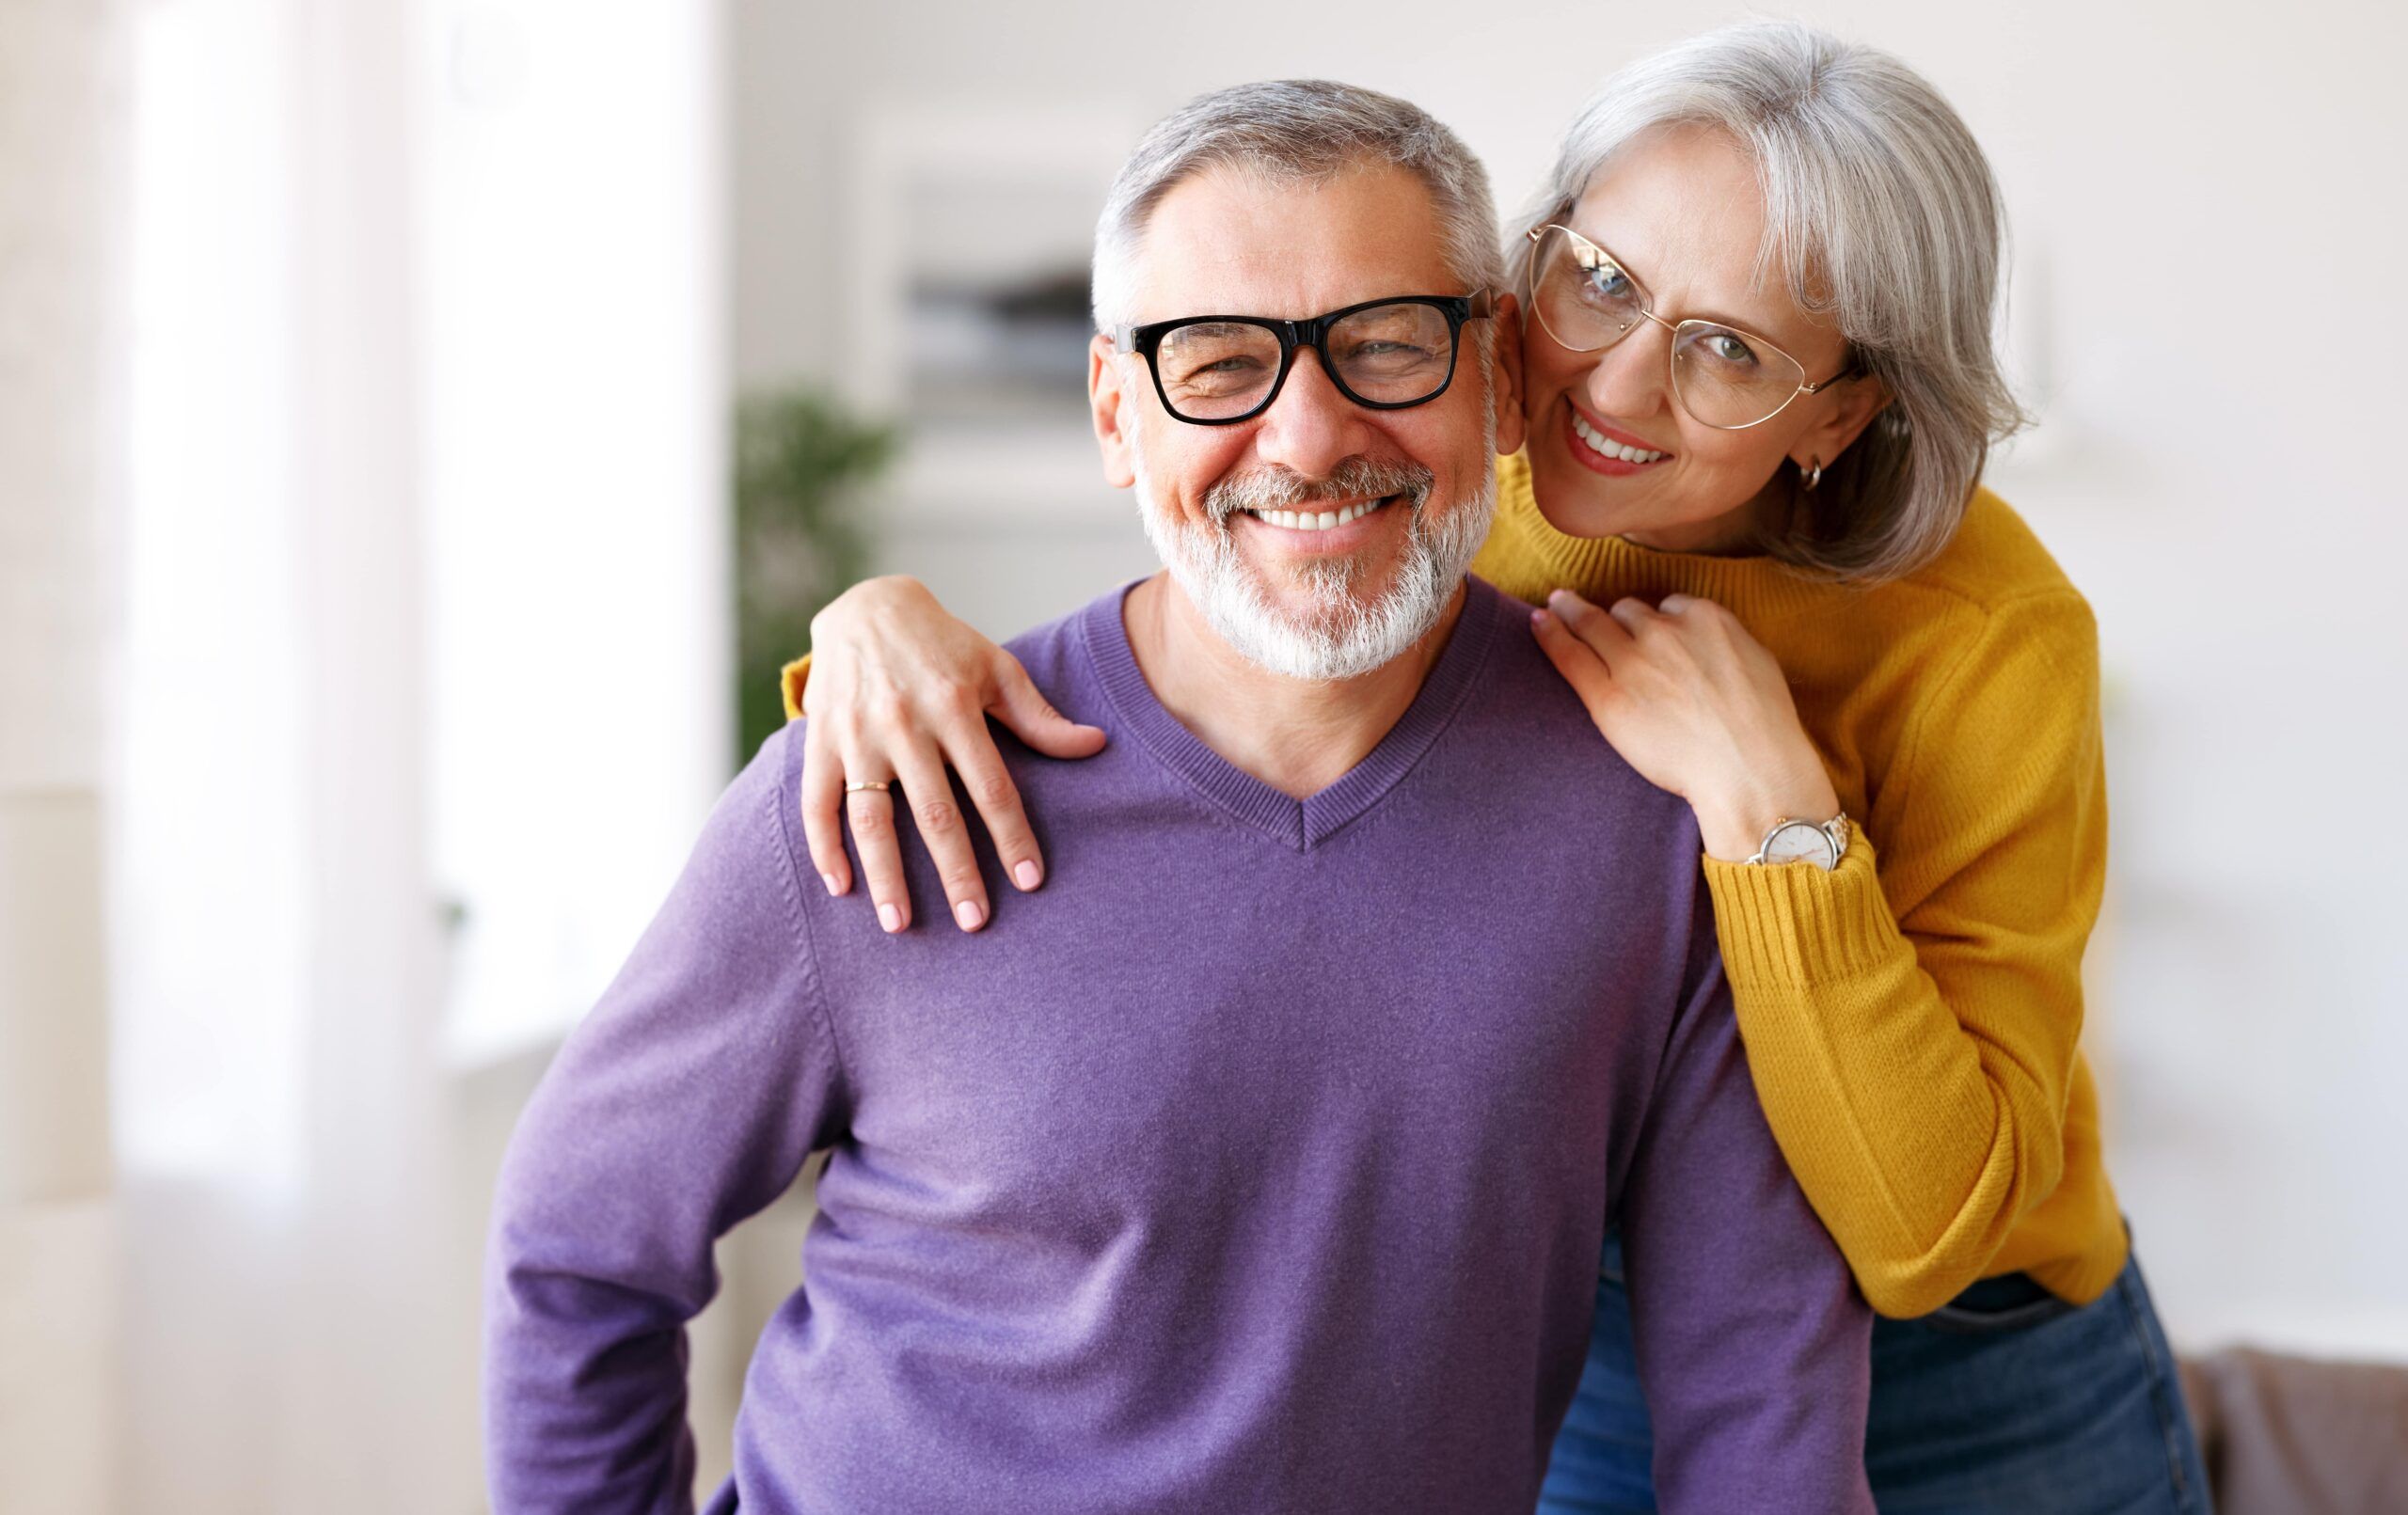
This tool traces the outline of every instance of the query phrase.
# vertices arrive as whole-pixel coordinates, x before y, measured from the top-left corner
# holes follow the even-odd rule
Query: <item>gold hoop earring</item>
[[[1817,487],[1823,474],[1823,467],[1818,458],[1812,461],[1809,466],[1800,470],[1801,485],[1804,490],[1813,491]]]

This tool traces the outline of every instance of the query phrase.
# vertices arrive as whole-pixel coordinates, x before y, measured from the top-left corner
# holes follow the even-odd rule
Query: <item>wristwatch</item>
[[[1835,870],[1847,850],[1850,822],[1844,812],[1830,821],[1819,824],[1792,818],[1782,818],[1766,835],[1756,854],[1746,860],[1748,865],[1781,864],[1808,860],[1826,871]]]

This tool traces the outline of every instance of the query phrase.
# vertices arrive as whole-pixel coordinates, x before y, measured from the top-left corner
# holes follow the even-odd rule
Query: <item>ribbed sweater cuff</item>
[[[809,675],[811,656],[806,653],[803,656],[784,665],[781,671],[781,686],[786,718],[792,721],[802,715],[802,696]]]
[[[1912,949],[1904,940],[1878,885],[1872,845],[1852,823],[1849,846],[1838,868],[1828,872],[1809,862],[1754,866],[1704,859],[1703,870],[1714,902],[1726,971],[1736,991],[1797,992],[1859,976]]]

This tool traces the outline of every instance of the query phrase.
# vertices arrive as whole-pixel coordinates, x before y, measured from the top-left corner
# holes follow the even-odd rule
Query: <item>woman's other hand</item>
[[[848,893],[853,884],[839,823],[840,805],[848,818],[871,898],[884,930],[897,932],[911,923],[893,809],[898,798],[911,806],[919,834],[939,871],[955,921],[965,932],[981,928],[992,914],[968,831],[945,769],[951,765],[988,829],[1006,873],[1022,892],[1038,888],[1045,867],[1015,786],[986,723],[990,714],[1035,750],[1058,758],[1090,757],[1106,743],[1102,730],[1070,721],[1046,702],[1017,659],[951,614],[918,581],[900,576],[865,580],[830,604],[812,622],[813,666],[801,698],[807,727],[800,804],[813,862],[832,895]],[[890,781],[896,791],[846,790],[847,781]]]
[[[1604,736],[1641,777],[1692,804],[1707,855],[1728,862],[1753,857],[1766,834],[1783,818],[1826,822],[1841,810],[1827,769],[1800,723],[1784,676],[1775,658],[1725,608],[1710,601],[1675,593],[1656,607],[1625,597],[1605,611],[1570,591],[1558,590],[1533,617],[1533,631],[1551,662],[1576,692]]]

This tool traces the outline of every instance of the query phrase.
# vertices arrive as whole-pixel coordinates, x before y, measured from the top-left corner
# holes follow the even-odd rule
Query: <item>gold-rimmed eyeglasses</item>
[[[1802,365],[1767,339],[1720,323],[1693,319],[1671,322],[1655,312],[1651,297],[1610,251],[1566,227],[1548,223],[1526,233],[1533,245],[1529,279],[1529,306],[1548,337],[1571,352],[1599,352],[1615,345],[1645,321],[1664,327],[1672,337],[1670,363],[1672,389],[1681,405],[1700,423],[1720,430],[1744,430],[1769,420],[1800,395],[1813,395],[1863,371],[1855,360],[1830,378],[1809,384]]]

